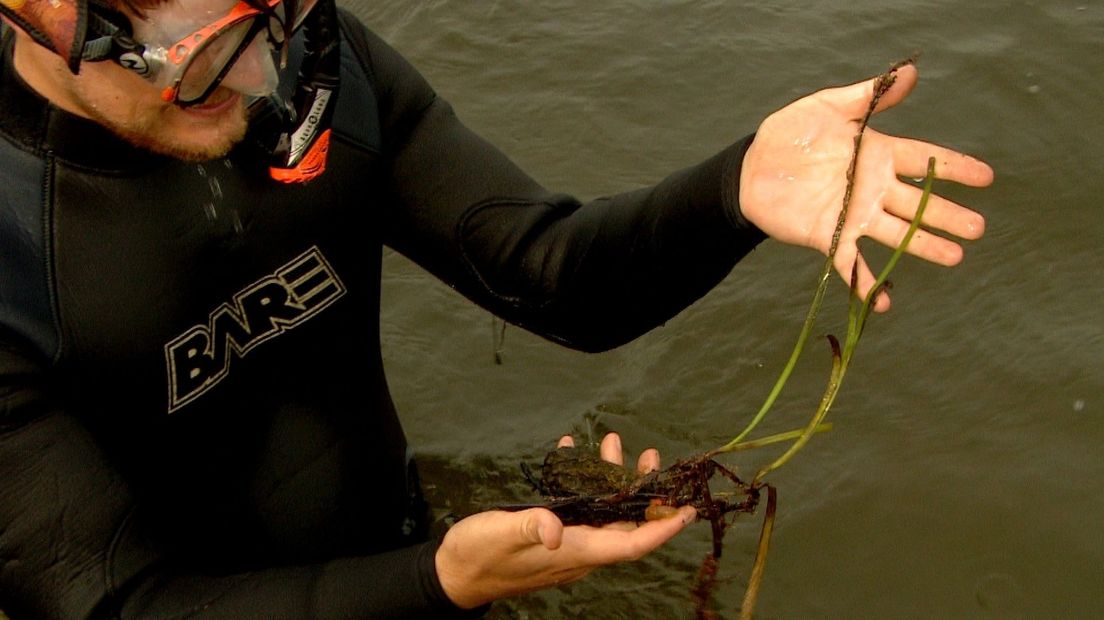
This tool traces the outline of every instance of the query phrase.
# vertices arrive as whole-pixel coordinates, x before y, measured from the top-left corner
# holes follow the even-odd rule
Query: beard
[[[148,151],[183,161],[199,163],[223,157],[245,137],[248,127],[248,117],[243,97],[231,91],[216,91],[208,100],[217,100],[216,106],[225,104],[224,109],[212,114],[193,111],[157,100],[156,104],[144,104],[140,101],[122,109],[97,106],[88,108],[89,116],[124,141]]]
[[[217,87],[202,104],[187,109],[162,101],[159,89],[132,72],[112,63],[84,62],[75,78],[60,57],[33,42],[19,29],[13,55],[15,70],[30,88],[59,108],[97,123],[130,144],[155,153],[186,161],[199,162],[223,157],[245,136],[248,125],[244,96],[226,87]]]

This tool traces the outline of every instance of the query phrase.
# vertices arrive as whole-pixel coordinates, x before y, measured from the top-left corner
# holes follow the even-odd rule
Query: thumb
[[[918,72],[914,64],[907,64],[889,72],[851,85],[826,90],[824,94],[840,107],[848,117],[857,120],[865,115],[879,81],[883,75],[891,75],[894,81],[888,90],[883,93],[875,109],[876,114],[896,105],[905,99],[915,86],[918,79]]]
[[[563,532],[563,525],[559,518],[549,510],[541,508],[535,508],[520,513],[523,519],[521,526],[522,530],[522,540],[529,544],[540,544],[550,550],[555,550],[562,544]]]

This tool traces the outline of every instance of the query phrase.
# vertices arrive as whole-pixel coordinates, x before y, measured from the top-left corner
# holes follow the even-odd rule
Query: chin
[[[194,114],[174,106],[161,115],[152,131],[137,132],[133,135],[123,137],[138,146],[159,154],[190,162],[202,162],[223,157],[244,138],[247,130],[247,118],[244,105],[240,104],[214,117]]]
[[[242,135],[232,140],[226,140],[218,142],[208,142],[200,144],[162,143],[138,144],[148,150],[180,160],[188,162],[200,163],[221,158],[227,155],[230,151],[244,136],[244,130]]]
[[[117,136],[136,146],[158,154],[193,162],[207,161],[225,156],[245,135],[248,123],[245,102],[240,93],[224,87],[217,88],[203,103],[188,109],[162,101],[158,91],[139,77],[116,66],[104,66],[112,73],[92,74],[99,68],[96,63],[90,63],[90,72],[75,83],[72,95],[79,114],[98,122]]]
[[[244,137],[245,131],[244,126],[241,131],[232,136],[222,136],[217,139],[201,141],[165,139],[159,136],[155,138],[144,136],[122,136],[137,146],[158,154],[189,162],[203,162],[224,157]]]

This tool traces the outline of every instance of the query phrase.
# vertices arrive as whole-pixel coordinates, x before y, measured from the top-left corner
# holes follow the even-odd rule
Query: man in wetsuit
[[[75,0],[0,0],[5,22],[0,50],[0,607],[14,618],[156,617],[395,618],[465,616],[493,600],[579,578],[595,567],[640,557],[678,533],[694,512],[632,528],[564,527],[549,511],[486,512],[463,519],[440,540],[425,540],[425,514],[405,441],[384,380],[378,334],[381,248],[392,246],[494,313],[556,342],[592,352],[617,346],[658,325],[704,294],[765,236],[827,252],[840,205],[855,129],[871,98],[872,82],[818,92],[771,115],[756,132],[701,164],[646,188],[585,203],[545,190],[464,126],[410,65],[364,26],[326,2],[199,0],[87,3]],[[982,187],[993,178],[987,165],[944,148],[867,131],[854,196],[835,264],[842,274],[858,261],[861,292],[873,283],[855,243],[861,235],[896,246],[914,212],[919,190],[897,178],[921,176],[933,155],[941,178]],[[980,237],[985,222],[976,213],[934,196],[924,217],[926,228],[962,238]],[[945,266],[959,262],[962,248],[949,238],[924,231],[909,252]],[[905,66],[878,109],[901,102],[916,82],[916,70]],[[290,58],[276,94],[272,47]],[[611,461],[621,457],[615,436],[602,449]],[[291,101],[296,114],[254,104]],[[290,37],[302,16],[306,35]],[[650,451],[640,467],[659,465]]]

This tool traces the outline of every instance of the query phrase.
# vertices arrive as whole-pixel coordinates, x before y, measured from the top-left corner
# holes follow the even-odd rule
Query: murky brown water
[[[1104,347],[1103,284],[1104,6],[1098,2],[894,1],[744,3],[713,1],[358,1],[348,5],[411,59],[469,123],[548,185],[584,198],[652,183],[672,170],[701,160],[753,129],[768,112],[813,89],[868,77],[920,49],[921,84],[906,103],[874,121],[879,130],[923,137],[973,153],[994,165],[998,180],[990,190],[947,190],[988,215],[988,235],[968,246],[966,263],[951,272],[906,260],[896,271],[895,310],[871,324],[832,415],[836,425],[772,478],[781,491],[778,522],[758,609],[758,618],[1091,618],[1104,610]],[[796,338],[822,260],[810,252],[766,242],[711,294],[665,326],[616,351],[594,356],[564,350],[515,329],[507,329],[503,365],[494,365],[491,318],[398,256],[388,257],[382,331],[393,390],[438,510],[460,513],[527,494],[516,464],[544,452],[562,432],[585,433],[590,419],[623,433],[627,450],[656,445],[670,458],[717,446],[741,428],[769,391]],[[688,592],[697,564],[708,549],[708,527],[698,526],[640,564],[604,569],[579,584],[495,605],[495,618],[691,618]],[[813,345],[789,385],[763,432],[796,428],[813,411],[827,375],[827,353]],[[758,519],[741,522],[728,534],[717,604],[725,618],[737,615],[758,533]],[[820,332],[843,332],[843,284],[839,284],[821,315]],[[775,453],[766,451],[731,460],[755,468]]]
[[[921,84],[906,103],[873,122],[879,130],[924,137],[976,154],[994,165],[998,180],[990,190],[946,190],[988,215],[988,235],[968,246],[965,264],[951,271],[907,261],[897,269],[894,312],[873,320],[833,414],[835,430],[816,439],[773,479],[780,490],[779,520],[758,610],[760,618],[987,618],[1096,617],[1104,607],[1104,421],[1103,212],[1104,5],[1084,2],[913,1],[836,3],[699,1],[363,2],[354,9],[419,66],[466,120],[549,186],[588,197],[651,183],[670,171],[702,159],[750,130],[770,111],[813,89],[875,75],[893,61],[920,49]],[[566,351],[515,329],[507,330],[504,365],[494,365],[491,318],[399,257],[389,257],[383,332],[393,390],[440,509],[460,512],[527,492],[515,467],[521,458],[535,458],[563,431],[584,432],[589,417],[624,434],[628,450],[655,444],[670,457],[714,447],[735,433],[764,400],[797,335],[822,260],[812,253],[767,242],[707,297],[665,326],[614,352],[593,356]],[[603,570],[582,583],[495,606],[498,618],[681,618],[693,615],[687,594],[696,565],[708,548],[708,528],[699,526],[642,564]],[[799,426],[813,410],[827,374],[827,353],[812,346],[772,415],[769,431]],[[717,604],[726,618],[737,614],[759,526],[751,519],[730,532]],[[820,331],[843,332],[843,289],[838,285],[821,316]],[[765,452],[734,460],[752,468],[770,456]]]

